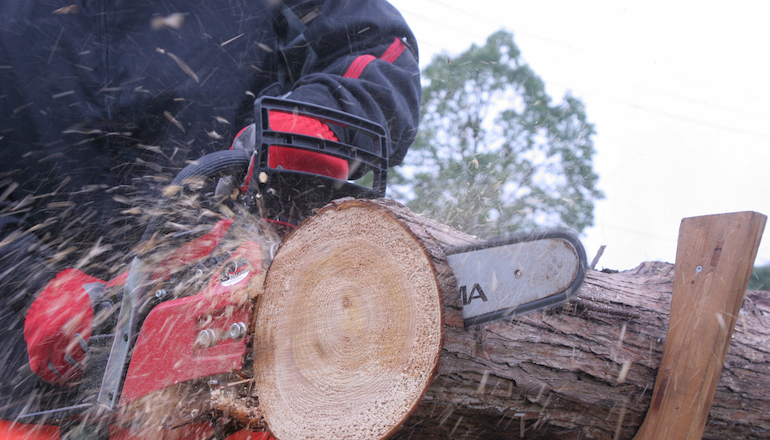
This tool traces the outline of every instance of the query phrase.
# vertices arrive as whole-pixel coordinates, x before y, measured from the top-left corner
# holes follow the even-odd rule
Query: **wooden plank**
[[[677,250],[670,320],[661,363],[658,373],[651,404],[644,421],[636,436],[635,440],[701,439],[739,311],[743,301],[767,217],[753,211],[688,218],[681,223]]]

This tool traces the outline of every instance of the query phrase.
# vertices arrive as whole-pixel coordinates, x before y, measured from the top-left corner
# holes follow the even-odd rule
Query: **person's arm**
[[[419,118],[421,91],[416,40],[401,15],[387,1],[377,0],[313,0],[307,1],[286,1],[285,5],[301,20],[307,22],[303,34],[311,50],[310,55],[303,57],[286,57],[290,66],[291,92],[287,98],[326,106],[380,123],[390,131],[392,141],[389,156],[389,166],[399,165],[416,135]],[[342,140],[353,143],[352,138]]]

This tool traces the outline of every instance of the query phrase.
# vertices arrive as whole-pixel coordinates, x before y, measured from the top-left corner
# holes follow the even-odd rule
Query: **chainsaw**
[[[87,341],[87,361],[83,380],[65,404],[53,408],[29,407],[16,418],[21,423],[69,423],[86,420],[104,420],[146,396],[172,386],[245,370],[253,360],[249,339],[254,303],[251,293],[261,281],[283,234],[325,202],[344,197],[377,198],[385,195],[388,166],[388,132],[378,124],[331,109],[289,100],[265,97],[255,102],[255,124],[237,137],[232,149],[207,155],[182,170],[169,187],[182,186],[195,178],[218,179],[215,195],[235,200],[259,222],[268,222],[280,231],[271,239],[244,239],[228,247],[223,245],[236,229],[253,226],[239,217],[221,219],[212,226],[179,236],[187,242],[162,253],[140,250],[126,271],[103,285],[116,301],[100,312],[108,317],[95,327]],[[475,245],[445,249],[446,258],[455,275],[466,327],[508,318],[563,303],[578,290],[586,273],[586,255],[578,237],[566,231],[547,231],[494,240]],[[304,135],[276,129],[270,122],[274,112],[304,115],[322,121],[351,142]],[[271,155],[279,151],[314,157],[327,156],[349,167],[346,180],[337,172],[305,166],[276,166]],[[162,224],[164,208],[170,201],[162,199],[141,240],[150,250]],[[187,289],[178,288],[188,280]]]

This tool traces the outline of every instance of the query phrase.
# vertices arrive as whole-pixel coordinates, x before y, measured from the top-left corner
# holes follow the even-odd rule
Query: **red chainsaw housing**
[[[240,245],[215,273],[201,292],[194,295],[163,302],[152,309],[146,318],[138,335],[124,383],[119,404],[123,406],[140,397],[178,383],[241,369],[246,355],[247,336],[231,338],[228,332],[233,324],[242,323],[248,328],[252,311],[252,300],[247,289],[258,288],[262,281],[260,276],[263,270],[262,251],[259,243],[247,241]],[[206,258],[215,250],[233,223],[232,219],[218,221],[208,233],[180,247],[166,257],[153,273],[152,280],[165,280],[174,269]],[[0,440],[24,438],[42,440],[59,439],[61,435],[59,426],[16,423],[0,419]],[[212,429],[210,424],[187,425],[173,430],[160,430],[160,438],[211,439]],[[267,440],[273,438],[267,433],[242,430],[227,437],[227,440]],[[136,440],[140,438],[129,429],[110,425],[110,439]],[[212,330],[217,339],[205,347],[195,343],[202,330]],[[128,273],[124,272],[106,284],[108,289],[125,285]]]
[[[0,440],[59,440],[61,436],[61,428],[55,425],[27,424],[0,420]],[[159,440],[168,439],[201,440],[207,440],[213,437],[213,429],[210,424],[192,424],[176,428],[162,429],[153,437]],[[144,437],[132,432],[130,428],[125,428],[111,424],[109,431],[109,440],[144,440]],[[254,432],[244,429],[225,438],[225,440],[275,440],[266,432]]]
[[[228,331],[233,324],[248,327],[252,310],[252,302],[246,289],[252,285],[252,281],[261,282],[261,277],[254,277],[262,273],[262,251],[257,242],[244,242],[216,272],[203,291],[195,295],[164,302],[155,307],[146,318],[137,339],[121,395],[119,405],[124,405],[153,391],[190,380],[241,369],[246,351],[246,335],[235,338],[230,337]],[[207,330],[212,331],[215,339],[210,345],[197,343],[198,335]]]

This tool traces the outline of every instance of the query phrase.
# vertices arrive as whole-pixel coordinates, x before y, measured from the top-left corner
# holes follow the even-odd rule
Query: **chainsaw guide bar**
[[[463,316],[465,326],[498,320],[548,307],[562,303],[578,290],[584,279],[587,265],[585,250],[577,237],[567,231],[548,231],[548,232],[519,235],[506,239],[494,240],[474,245],[448,248],[445,252],[455,275],[463,306]]]

